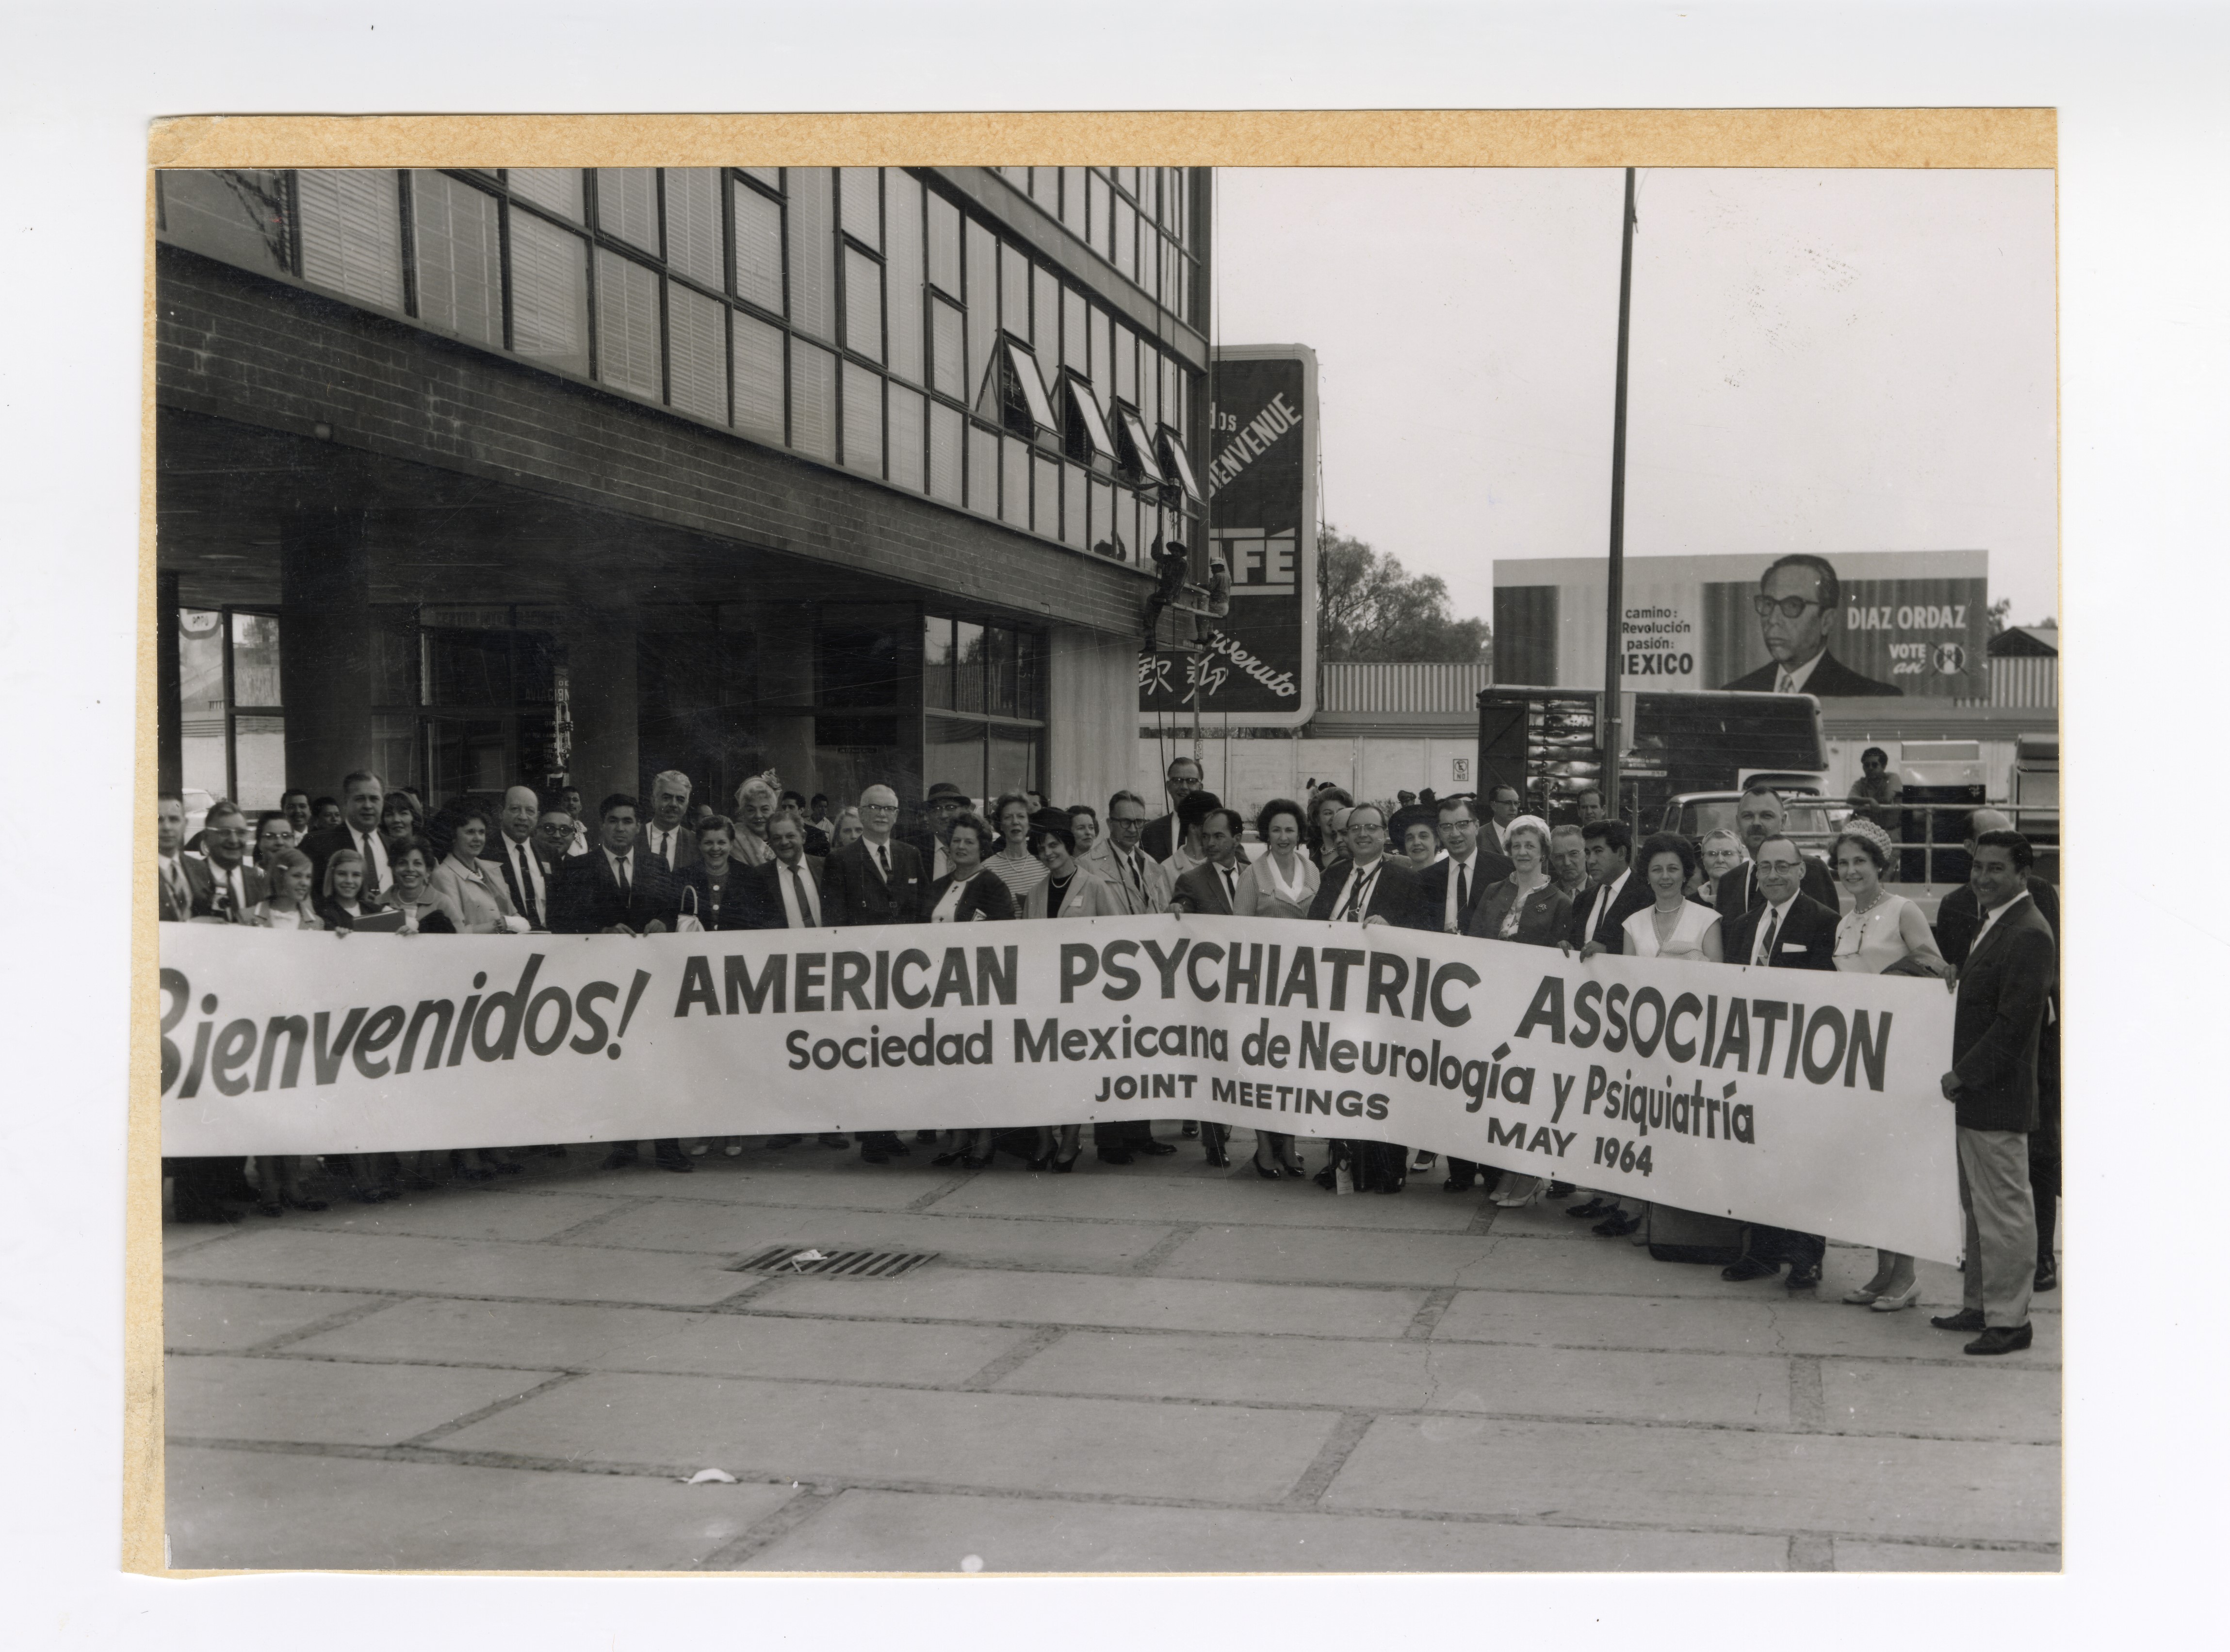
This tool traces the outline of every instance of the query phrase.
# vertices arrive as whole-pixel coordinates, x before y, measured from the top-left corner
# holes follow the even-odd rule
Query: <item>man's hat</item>
[[[952,782],[941,781],[931,786],[925,800],[925,805],[931,805],[944,798],[951,798],[965,805],[969,800],[968,794]]]

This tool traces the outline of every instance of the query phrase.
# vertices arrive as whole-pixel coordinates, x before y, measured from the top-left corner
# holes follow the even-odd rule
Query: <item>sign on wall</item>
[[[1635,691],[1724,690],[1774,691],[1786,671],[1795,689],[1827,699],[1864,697],[1981,699],[1988,696],[1987,553],[1965,551],[1638,557],[1625,563],[1623,687]],[[1551,686],[1601,686],[1604,659],[1604,563],[1590,559],[1498,560],[1495,566],[1497,680]]]
[[[1140,710],[1150,716],[1190,714],[1196,687],[1201,714],[1239,726],[1297,727],[1309,721],[1315,710],[1317,363],[1313,351],[1301,345],[1231,346],[1215,352],[1208,450],[1202,477],[1208,491],[1211,555],[1221,558],[1232,579],[1228,614],[1213,626],[1198,656],[1163,652],[1140,656]]]

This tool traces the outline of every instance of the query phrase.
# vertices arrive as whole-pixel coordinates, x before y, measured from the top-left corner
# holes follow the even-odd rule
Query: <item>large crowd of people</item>
[[[189,845],[180,797],[162,794],[156,823],[159,914],[164,920],[393,935],[653,933],[1201,913],[1429,929],[1490,942],[1770,967],[1913,974],[1950,981],[1957,993],[1953,1060],[1942,1090],[1956,1110],[1960,1192],[1968,1226],[1965,1303],[1935,1325],[1977,1334],[1967,1352],[1992,1354],[2028,1346],[2030,1295],[2056,1286],[2053,1226],[2059,1182],[2056,890],[2032,872],[2032,846],[1993,810],[1969,818],[1970,881],[1947,895],[1934,922],[1883,881],[1896,857],[1888,832],[1860,809],[1819,858],[1787,836],[1782,798],[1763,785],[1743,793],[1733,831],[1636,837],[1589,792],[1573,798],[1575,820],[1552,826],[1505,786],[1488,794],[1358,801],[1336,785],[1264,804],[1248,819],[1205,787],[1200,765],[1180,756],[1165,775],[1169,807],[1159,815],[1134,791],[1064,808],[1018,791],[979,811],[956,786],[932,785],[905,833],[897,792],[876,784],[841,810],[756,776],[738,787],[732,816],[697,801],[686,774],[655,775],[648,803],[616,791],[587,811],[580,791],[512,786],[497,807],[464,800],[430,813],[416,793],[355,772],[333,799],[292,790],[258,820],[220,800]],[[1449,1157],[1441,1188],[1512,1207],[1556,1199],[1598,1233],[1685,1260],[1717,1261],[1731,1282],[1782,1277],[1790,1291],[1817,1288],[1826,1245],[1821,1236],[1706,1218]],[[170,1160],[177,1219],[219,1221],[322,1207],[302,1160],[274,1154],[253,1162]],[[984,1169],[1007,1153],[1034,1171],[1069,1173],[1083,1153],[1082,1123],[1000,1129],[860,1132],[860,1157],[880,1166],[923,1148],[934,1163]],[[1333,1140],[1312,1173],[1292,1135],[1256,1130],[1251,1167],[1260,1178],[1392,1195],[1439,1165],[1434,1152],[1364,1140]],[[451,1179],[485,1183],[567,1147],[336,1156],[325,1166],[364,1203]],[[1139,1118],[1091,1125],[1096,1159],[1112,1167],[1181,1150]],[[1871,1279],[1843,1301],[1881,1313],[1911,1307],[1917,1295],[1913,1258],[1884,1250]],[[704,1154],[796,1147],[798,1136],[654,1141],[658,1167],[687,1173]],[[1214,1167],[1229,1164],[1230,1127],[1214,1121],[1176,1122]],[[608,1169],[641,1162],[632,1141],[606,1149]]]

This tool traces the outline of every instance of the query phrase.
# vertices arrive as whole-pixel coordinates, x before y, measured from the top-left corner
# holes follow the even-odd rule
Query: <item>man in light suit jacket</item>
[[[1715,908],[1726,920],[1756,907],[1763,898],[1753,867],[1762,845],[1769,839],[1777,837],[1785,830],[1785,807],[1778,792],[1768,786],[1754,785],[1745,790],[1737,802],[1737,830],[1750,859],[1721,876],[1715,894]],[[1832,872],[1826,864],[1814,857],[1803,856],[1801,890],[1809,898],[1834,912],[1840,913],[1840,898]]]
[[[824,922],[840,928],[922,922],[927,916],[924,897],[928,884],[918,850],[893,837],[899,813],[898,794],[888,786],[875,785],[862,792],[860,807],[864,835],[831,853],[822,868]],[[896,1132],[885,1130],[860,1134],[861,1160],[879,1164],[911,1153]]]
[[[1976,839],[1969,880],[1984,917],[1957,980],[1951,1070],[1942,1077],[1943,1094],[1956,1106],[1960,1192],[1966,1218],[1966,1264],[1962,1310],[1931,1321],[1937,1328],[1980,1333],[1963,1350],[1970,1355],[1994,1355],[2027,1348],[2033,1339],[2028,1314],[2038,1250],[2034,1204],[2028,1175],[2027,1135],[2040,1122],[2038,1061],[2057,973],[2055,937],[2026,886],[2033,852],[2026,838],[2011,831],[1989,831]]]
[[[1144,848],[1143,837],[1149,823],[1145,802],[1133,792],[1123,789],[1110,797],[1105,817],[1106,830],[1081,858],[1085,865],[1116,890],[1131,916],[1166,911],[1174,895],[1175,881],[1164,861],[1154,858]]]
[[[1759,904],[1723,922],[1723,962],[1733,965],[1784,969],[1833,970],[1838,914],[1804,894],[1801,887],[1804,859],[1792,839],[1774,836],[1759,846],[1754,865],[1763,896]],[[1817,1288],[1825,1248],[1824,1237],[1753,1224],[1744,1257],[1722,1270],[1722,1277],[1736,1282],[1773,1276],[1782,1261],[1790,1265],[1786,1284],[1790,1290]]]
[[[220,800],[207,812],[203,833],[204,858],[181,857],[181,864],[190,893],[189,919],[195,922],[242,923],[248,922],[248,913],[268,895],[265,875],[246,859],[251,834],[243,813],[229,800]]]
[[[676,875],[701,862],[695,833],[685,825],[693,785],[688,776],[677,770],[668,770],[654,776],[650,819],[641,833],[646,852],[658,860],[667,872]]]

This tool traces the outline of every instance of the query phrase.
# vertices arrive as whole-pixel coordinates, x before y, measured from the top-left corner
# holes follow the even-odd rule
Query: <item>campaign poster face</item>
[[[1622,686],[1630,691],[1722,690],[1806,692],[1823,699],[1905,697],[1932,700],[1988,698],[1987,556],[1982,551],[1952,551],[1650,557],[1629,559],[1622,580]],[[1498,562],[1496,570],[1497,678],[1505,682],[1570,686],[1601,683],[1604,660],[1604,563],[1597,558]]]
[[[1213,367],[1209,449],[1201,478],[1208,492],[1211,554],[1223,560],[1231,577],[1229,612],[1211,625],[1200,655],[1161,652],[1140,657],[1140,710],[1148,714],[1189,714],[1196,686],[1201,714],[1241,726],[1299,726],[1314,715],[1316,607],[1315,479],[1316,361],[1306,346],[1234,346],[1216,351]]]

